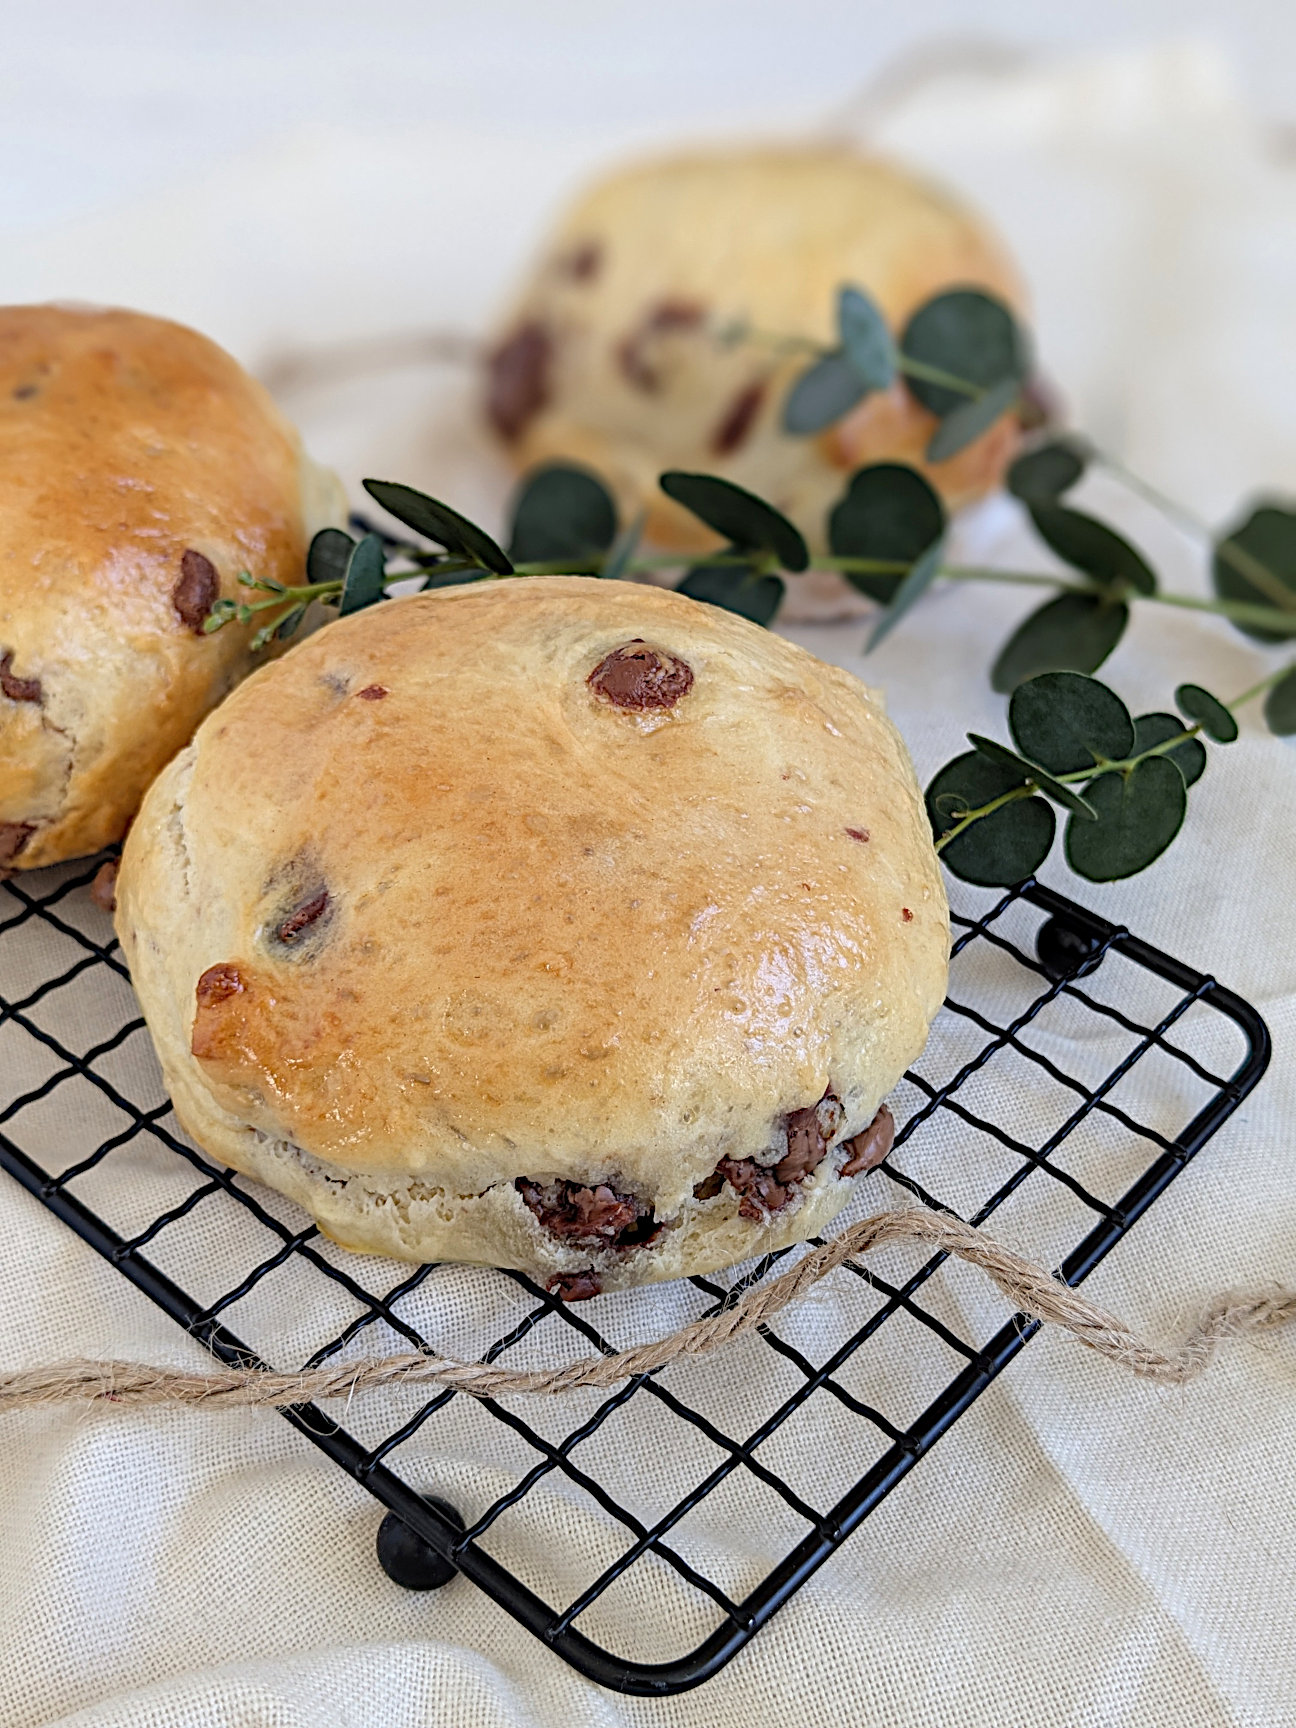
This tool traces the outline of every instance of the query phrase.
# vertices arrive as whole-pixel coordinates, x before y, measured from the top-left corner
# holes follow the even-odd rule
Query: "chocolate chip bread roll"
[[[996,487],[1019,437],[1012,419],[1003,419],[953,459],[928,466],[922,454],[938,422],[899,383],[870,397],[816,438],[793,437],[781,430],[782,403],[808,357],[761,340],[726,344],[720,333],[740,319],[762,333],[834,344],[837,291],[848,282],[869,292],[897,334],[918,306],[950,287],[980,287],[1021,309],[1020,278],[1001,244],[980,219],[932,184],[845,147],[770,147],[699,152],[633,167],[594,186],[560,221],[495,335],[484,401],[486,417],[520,469],[554,458],[587,464],[611,483],[627,519],[646,508],[648,538],[664,547],[695,553],[713,544],[695,519],[660,493],[657,476],[670,467],[717,473],[767,497],[794,520],[812,546],[823,546],[827,513],[856,468],[881,461],[904,461],[923,469],[953,507]]]
[[[569,1298],[718,1268],[821,1230],[891,1144],[885,1098],[921,1047],[945,991],[948,913],[923,807],[903,745],[876,696],[846,673],[733,615],[665,591],[579,577],[490,582],[381,604],[330,626],[242,684],[153,784],[124,847],[116,924],[180,1120],[212,1156],[293,1196],[339,1244],[414,1261],[453,1260],[522,1268]]]
[[[218,595],[237,596],[242,569],[289,584],[303,581],[305,551],[316,528],[344,518],[345,503],[335,477],[311,463],[265,391],[219,348],[190,329],[132,312],[46,305],[0,308],[0,869],[34,868],[95,851],[120,838],[154,775],[191,736],[198,722],[254,664],[244,627],[204,636],[202,625]]]

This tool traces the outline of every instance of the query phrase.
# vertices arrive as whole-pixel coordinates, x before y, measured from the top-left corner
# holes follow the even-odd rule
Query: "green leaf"
[[[992,668],[991,681],[995,691],[1007,695],[1023,681],[1045,671],[1073,671],[1085,673],[1095,672],[1120,641],[1130,617],[1128,605],[1101,596],[1065,592],[1027,616],[1002,648]]]
[[[1057,439],[1019,456],[1009,468],[1005,482],[1008,490],[1026,503],[1054,503],[1081,479],[1087,466],[1087,454],[1073,441]]]
[[[1020,391],[1019,380],[1010,377],[989,388],[978,398],[965,400],[944,417],[929,441],[925,452],[928,462],[937,463],[950,459],[979,437],[1017,403]]]
[[[434,565],[425,577],[421,585],[420,592],[470,584],[486,579],[489,573],[481,567],[440,570]]]
[[[813,434],[837,422],[868,394],[868,387],[844,352],[837,350],[816,362],[800,375],[789,392],[784,404],[782,424],[785,431],[797,436]]]
[[[1221,744],[1233,742],[1238,738],[1238,727],[1235,717],[1218,699],[1197,684],[1185,683],[1176,688],[1175,699],[1180,712],[1192,722],[1200,725],[1209,737]]]
[[[1044,673],[1017,686],[1009,703],[1009,726],[1016,745],[1029,760],[1039,763],[1055,775],[1078,772],[1102,762],[1123,760],[1133,752],[1134,724],[1125,704],[1114,692],[1097,680],[1069,671]]]
[[[382,538],[377,533],[368,533],[353,548],[347,564],[339,607],[339,617],[348,615],[371,605],[382,599],[385,593],[385,550]]]
[[[350,535],[335,527],[328,527],[318,531],[312,539],[307,556],[307,582],[312,584],[342,580],[356,542]]]
[[[783,569],[796,573],[806,570],[810,557],[804,540],[792,523],[770,504],[736,484],[713,475],[670,470],[659,477],[662,490],[741,550],[773,553]]]
[[[896,376],[897,358],[895,344],[882,313],[871,299],[858,289],[848,285],[841,288],[838,298],[838,323],[841,346],[852,368],[867,390],[876,391],[888,389]]]
[[[848,573],[846,579],[859,591],[885,604],[892,601],[909,568],[944,536],[945,515],[940,499],[926,479],[911,467],[887,462],[862,468],[852,476],[846,493],[829,516],[829,544],[836,557],[865,559],[902,564],[907,569],[893,574]]]
[[[1134,721],[1134,745],[1132,754],[1139,754],[1184,733],[1185,727],[1179,716],[1164,712],[1155,712],[1137,717]],[[1198,738],[1187,738],[1164,754],[1180,769],[1187,786],[1194,785],[1206,768],[1207,751]]]
[[[1296,512],[1264,504],[1217,543],[1212,563],[1213,584],[1218,597],[1228,601],[1296,609]],[[1265,642],[1288,642],[1290,637],[1248,624],[1235,624],[1240,631],[1255,640]]]
[[[941,851],[942,862],[958,878],[982,886],[1011,886],[1033,874],[1048,855],[1057,828],[1053,807],[1040,797],[1032,796],[1013,801],[975,822]],[[984,806],[1025,783],[1025,776],[1015,768],[971,751],[954,759],[939,771],[927,789],[926,806],[936,840],[954,828],[964,812]]]
[[[1046,795],[1073,813],[1085,819],[1094,819],[1094,812],[1084,798],[1070,787],[1055,779],[1045,771],[996,741],[975,733],[968,733],[969,738],[977,752],[1006,767],[1011,767],[1021,772]]]
[[[362,483],[371,496],[392,515],[428,539],[452,552],[473,560],[496,575],[512,575],[513,564],[495,541],[480,528],[447,505],[405,485],[368,478]]]
[[[753,575],[750,571],[730,565],[698,565],[689,570],[678,586],[676,591],[689,597],[733,612],[763,626],[768,626],[776,615],[784,597],[785,583],[776,575]]]
[[[1280,736],[1289,736],[1296,733],[1296,666],[1292,666],[1269,691],[1264,704],[1264,715],[1266,723],[1271,731]]]
[[[1029,346],[1008,306],[980,290],[959,289],[935,297],[917,310],[901,335],[900,347],[903,357],[942,371],[983,390],[1011,379],[1019,383],[1029,368]],[[969,400],[969,393],[905,373],[910,394],[941,419]]]
[[[1089,783],[1085,793],[1098,818],[1092,822],[1068,821],[1065,840],[1066,857],[1074,871],[1089,881],[1106,882],[1126,878],[1146,868],[1168,847],[1181,827],[1186,812],[1187,792],[1183,775],[1172,761],[1163,756],[1148,758],[1128,772],[1107,772]]]
[[[1132,588],[1141,594],[1153,594],[1156,589],[1156,576],[1139,552],[1125,539],[1105,524],[1090,516],[1060,504],[1031,502],[1028,508],[1038,533],[1059,558],[1081,571],[1103,588]]]
[[[943,541],[938,540],[916,559],[895,590],[885,611],[875,624],[865,644],[865,653],[871,652],[891,631],[904,615],[927,589],[938,574],[943,553]]]
[[[569,464],[555,463],[539,467],[526,476],[513,505],[509,555],[514,564],[565,561],[586,564],[599,559],[613,543],[617,530],[617,513],[613,498],[600,479],[589,470]]]
[[[286,613],[275,628],[274,633],[277,639],[282,640],[288,639],[296,632],[305,616],[307,608],[305,604],[299,604]]]

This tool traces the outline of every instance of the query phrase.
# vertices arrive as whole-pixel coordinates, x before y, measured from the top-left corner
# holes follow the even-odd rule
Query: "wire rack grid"
[[[792,1310],[750,1342],[741,1391],[706,1358],[571,1399],[479,1401],[449,1392],[384,1394],[341,1411],[305,1403],[282,1414],[389,1511],[431,1564],[428,1583],[462,1573],[571,1665],[609,1689],[663,1696],[713,1676],[853,1533],[1030,1339],[1036,1325],[994,1300],[953,1290],[943,1254],[850,1263],[834,1280],[846,1293],[802,1328]],[[0,1165],[223,1363],[308,1368],[342,1355],[411,1347],[531,1364],[615,1349],[736,1300],[778,1257],[719,1276],[565,1306],[521,1274],[444,1266],[402,1267],[335,1249],[292,1204],[203,1157],[179,1131],[154,1065],[145,1099],[125,1060],[145,1034],[107,918],[88,899],[95,863],[11,879],[0,886]],[[924,1054],[892,1100],[900,1127],[888,1163],[860,1184],[857,1213],[909,1198],[980,1224],[1005,1211],[1070,1286],[1079,1284],[1183,1169],[1265,1072],[1270,1044],[1263,1020],[1238,996],[1041,885],[1032,882],[956,915],[950,997]],[[796,1475],[797,1454],[845,1427],[850,1473],[829,1491]],[[726,1555],[724,1532],[754,1527],[782,1532],[782,1550],[762,1557]],[[905,1333],[904,1374],[883,1348],[897,1327]],[[85,1142],[68,1157],[67,1121],[79,1121]],[[206,1286],[192,1287],[197,1231]],[[660,1476],[669,1458],[676,1477],[663,1505]]]

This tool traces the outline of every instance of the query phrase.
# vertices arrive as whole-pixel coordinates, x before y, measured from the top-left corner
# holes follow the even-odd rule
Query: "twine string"
[[[1222,1340],[1296,1322],[1296,1290],[1278,1288],[1222,1293],[1210,1302],[1196,1324],[1177,1346],[1164,1350],[1142,1338],[1124,1322],[1060,1282],[1053,1274],[956,1218],[912,1207],[874,1215],[810,1251],[784,1273],[747,1291],[734,1305],[688,1324],[666,1336],[613,1354],[588,1356],[557,1366],[521,1369],[418,1352],[344,1361],[294,1373],[222,1366],[193,1370],[109,1360],[78,1360],[0,1373],[0,1410],[95,1398],[123,1405],[289,1406],[316,1400],[347,1398],[389,1386],[445,1387],[483,1399],[518,1394],[557,1396],[578,1388],[604,1389],[686,1357],[711,1353],[770,1321],[840,1266],[886,1243],[906,1242],[940,1250],[981,1270],[1022,1315],[1062,1328],[1090,1348],[1142,1378],[1166,1385],[1182,1385],[1202,1374]]]

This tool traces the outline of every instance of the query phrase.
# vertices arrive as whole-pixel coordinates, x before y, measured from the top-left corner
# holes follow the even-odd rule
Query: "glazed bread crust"
[[[872,396],[818,437],[791,437],[780,429],[786,391],[809,360],[760,342],[724,343],[721,328],[740,320],[760,331],[834,344],[837,290],[849,282],[870,293],[896,332],[927,299],[953,286],[981,286],[1020,310],[1025,302],[1020,278],[1002,245],[981,220],[929,182],[844,147],[770,147],[682,155],[629,168],[593,187],[562,219],[496,334],[485,411],[520,469],[554,458],[586,463],[610,482],[627,517],[646,508],[648,537],[659,545],[694,553],[714,544],[700,524],[658,491],[658,474],[668,467],[696,468],[726,476],[774,502],[794,519],[813,547],[824,545],[826,514],[857,467],[889,459],[921,468],[954,507],[996,487],[1019,442],[1015,421],[1004,419],[951,460],[929,466],[922,455],[937,422],[900,384]]]
[[[290,583],[302,581],[306,546],[316,528],[345,517],[338,481],[305,459],[298,440],[265,391],[217,346],[185,327],[132,312],[46,305],[0,308],[0,867],[34,868],[92,852],[120,838],[154,775],[191,736],[198,722],[255,663],[248,649],[251,630],[235,627],[204,637],[200,625],[216,595],[237,596],[240,570]]]
[[[294,1196],[344,1245],[415,1260],[448,1259],[521,1267],[543,1277],[594,1269],[605,1289],[722,1266],[821,1229],[851,1194],[844,1154],[922,1046],[945,989],[949,916],[911,764],[877,697],[846,673],[729,613],[638,585],[546,576],[474,585],[382,604],[325,629],[238,688],[152,786],[126,843],[118,886],[118,930],[181,1122],[210,1153]],[[549,1191],[561,1183],[607,1189],[653,1211],[654,1237],[616,1246],[549,1229],[518,1183]],[[771,1167],[795,1145],[790,1119],[825,1099],[827,1154],[768,1212],[713,1175],[722,1159]]]

